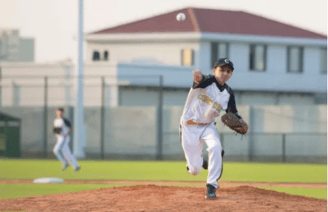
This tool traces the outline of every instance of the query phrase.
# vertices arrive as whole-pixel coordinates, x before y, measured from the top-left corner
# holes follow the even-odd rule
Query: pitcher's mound
[[[144,211],[221,211],[241,211],[245,212],[264,211],[327,211],[327,200],[306,197],[288,194],[246,186],[242,186],[233,188],[220,188],[217,193],[217,198],[213,200],[204,200],[205,188],[177,187],[173,187],[149,185],[144,185],[140,186],[136,186],[107,188],[96,190],[62,194],[13,199],[0,201],[0,210],[47,211],[57,212],[68,211]]]

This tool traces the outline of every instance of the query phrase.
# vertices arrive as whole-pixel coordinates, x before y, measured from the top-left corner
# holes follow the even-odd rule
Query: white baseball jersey
[[[213,75],[207,75],[203,77],[204,81],[198,84],[194,83],[194,84],[189,93],[187,99],[183,112],[181,119],[181,124],[185,125],[187,121],[191,120],[197,123],[201,123],[206,124],[214,121],[215,118],[219,116],[220,112],[223,110],[227,112],[230,111],[237,115],[240,119],[241,117],[236,113],[238,112],[236,107],[234,94],[231,88],[227,84],[221,85],[219,84]]]
[[[59,128],[61,128],[61,133],[58,135],[64,136],[62,135],[67,135],[69,133],[69,129],[71,126],[70,122],[66,119],[62,118],[56,118],[54,121],[54,127]]]

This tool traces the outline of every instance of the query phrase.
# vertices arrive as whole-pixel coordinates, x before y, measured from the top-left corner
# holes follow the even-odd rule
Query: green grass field
[[[167,161],[163,162],[151,161],[91,161],[83,160],[79,162],[82,168],[79,172],[74,172],[70,166],[66,171],[61,171],[61,164],[56,160],[22,160],[0,159],[0,169],[1,167],[0,179],[32,179],[47,177],[57,177],[66,180],[131,180],[136,181],[140,180],[155,181],[202,181],[206,183],[207,171],[202,171],[201,175],[195,176],[187,174],[185,167],[185,162],[180,161],[178,162]],[[315,183],[327,183],[327,168],[326,164],[288,164],[278,163],[274,164],[264,163],[239,163],[225,162],[223,175],[220,181],[249,182],[272,182]],[[0,199],[23,197],[37,195],[54,194],[61,193],[74,192],[116,186],[125,186],[121,185],[79,184],[0,184]],[[263,187],[262,188],[288,193],[319,198],[327,198],[327,189],[317,188],[293,188]]]

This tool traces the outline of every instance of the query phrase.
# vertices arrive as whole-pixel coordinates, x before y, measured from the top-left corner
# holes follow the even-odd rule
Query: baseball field
[[[203,170],[199,176],[188,175],[183,161],[97,161],[83,160],[79,162],[82,168],[79,172],[74,172],[72,166],[62,172],[60,163],[56,160],[18,160],[2,158],[0,162],[1,171],[0,178],[0,211],[214,211],[322,211],[327,211],[327,164],[265,163],[245,163],[225,162],[223,175],[219,182],[220,186],[215,200],[204,200],[207,171]],[[64,179],[66,183],[54,184],[34,184],[33,180],[39,178],[59,178]]]

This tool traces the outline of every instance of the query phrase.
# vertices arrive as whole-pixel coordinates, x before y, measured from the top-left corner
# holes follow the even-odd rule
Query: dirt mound
[[[214,200],[204,200],[205,188],[177,187],[173,187],[150,185],[135,186],[110,188],[72,193],[38,196],[0,201],[0,210],[15,210],[51,212],[74,211],[84,212],[97,211],[195,211],[242,211],[246,212],[255,211],[327,211],[327,200],[287,194],[248,186],[244,186],[229,188],[220,188],[217,193],[218,198]]]

